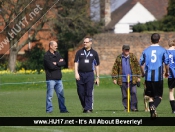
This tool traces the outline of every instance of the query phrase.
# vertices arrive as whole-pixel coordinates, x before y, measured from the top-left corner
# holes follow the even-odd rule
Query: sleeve
[[[56,65],[54,65],[52,61],[50,61],[49,57],[46,53],[44,56],[44,65],[45,69],[55,70],[60,68]]]
[[[74,59],[74,63],[79,61],[79,51],[77,51]]]
[[[94,64],[97,66],[100,65],[99,57],[97,52],[96,51],[95,62]]]
[[[117,57],[112,68],[112,74],[111,75],[113,80],[116,80],[117,79],[116,75],[120,74],[118,73],[119,63],[120,60],[119,59],[121,58]]]
[[[143,66],[145,62],[145,53],[143,51],[142,54],[140,58],[140,65]]]
[[[57,55],[59,59],[57,63],[58,68],[59,67],[67,65],[66,64],[65,60],[62,58],[60,54],[58,52]],[[60,59],[63,59],[63,60],[64,61],[59,62]]]
[[[165,50],[164,55],[164,61],[165,65],[168,65],[169,63],[169,59],[167,50]]]
[[[133,53],[133,57],[135,61],[135,66],[137,75],[140,75],[141,77],[141,68],[137,58]]]

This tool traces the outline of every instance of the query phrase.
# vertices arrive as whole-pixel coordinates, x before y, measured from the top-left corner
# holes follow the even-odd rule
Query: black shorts
[[[175,88],[175,78],[168,78],[168,85],[169,89],[171,89]]]
[[[162,97],[163,93],[163,80],[161,81],[155,81],[157,82],[153,81],[145,81],[146,86],[145,95],[149,96],[150,97],[154,97],[152,98],[159,96],[157,97]]]

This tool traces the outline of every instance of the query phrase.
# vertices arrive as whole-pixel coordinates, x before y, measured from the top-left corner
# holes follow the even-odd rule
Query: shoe
[[[175,111],[172,111],[172,114],[175,114]]]
[[[69,113],[69,111],[60,111],[60,113]]]
[[[52,113],[52,111],[46,111],[46,113]]]
[[[92,110],[84,110],[83,113],[92,113]]]
[[[124,112],[127,112],[128,110],[129,109],[124,109]]]
[[[138,112],[138,109],[131,109],[131,111],[136,112]]]
[[[154,105],[153,104],[150,108],[150,112],[151,118],[155,118],[159,116],[158,115],[156,111],[156,109]]]

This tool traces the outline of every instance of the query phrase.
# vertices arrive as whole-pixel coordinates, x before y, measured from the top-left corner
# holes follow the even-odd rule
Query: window
[[[129,25],[129,32],[133,32],[133,25]]]

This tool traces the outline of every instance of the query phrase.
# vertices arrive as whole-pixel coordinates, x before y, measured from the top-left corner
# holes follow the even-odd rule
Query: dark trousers
[[[137,89],[135,88],[137,88],[135,84],[134,86],[131,82],[130,84],[130,109],[138,109],[137,106],[138,101],[137,100]],[[128,100],[127,96],[128,84],[127,82],[123,82],[121,87],[122,97],[122,102],[125,109],[127,109],[128,105],[127,104]]]
[[[76,80],[77,86],[77,91],[81,104],[85,111],[86,110],[92,110],[93,108],[92,109],[93,105],[93,94],[94,78],[94,73],[93,71],[91,72],[79,72],[80,78],[79,82],[78,80]]]

